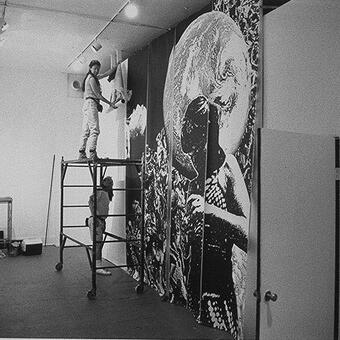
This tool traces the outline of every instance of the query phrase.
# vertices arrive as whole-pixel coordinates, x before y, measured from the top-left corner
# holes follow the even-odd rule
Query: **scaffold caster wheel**
[[[96,294],[95,290],[90,290],[89,292],[88,290],[87,296],[90,300],[94,300],[96,298]]]
[[[142,294],[144,290],[144,286],[140,284],[136,286],[135,289],[136,293],[138,294]]]
[[[60,263],[57,263],[55,267],[56,271],[61,271],[63,267],[63,264],[59,262]]]

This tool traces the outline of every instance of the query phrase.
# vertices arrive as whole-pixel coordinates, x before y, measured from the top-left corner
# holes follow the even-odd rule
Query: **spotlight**
[[[102,46],[97,40],[92,43],[91,47],[94,52],[98,52],[102,47]]]
[[[129,3],[126,8],[125,10],[126,16],[130,18],[134,18],[136,17],[138,13],[138,9],[136,5],[131,3]]]

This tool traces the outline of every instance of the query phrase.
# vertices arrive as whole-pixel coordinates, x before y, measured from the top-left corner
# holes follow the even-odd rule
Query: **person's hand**
[[[189,204],[190,208],[189,212],[192,214],[200,213],[204,213],[204,204],[205,206],[204,198],[200,195],[195,194],[191,194],[188,199],[188,201],[187,203]]]

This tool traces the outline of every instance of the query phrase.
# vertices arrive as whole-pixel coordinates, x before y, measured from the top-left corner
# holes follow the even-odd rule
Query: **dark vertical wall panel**
[[[136,110],[137,106],[142,106],[146,107],[147,103],[147,74],[148,52],[148,48],[144,48],[144,49],[138,52],[133,56],[129,58],[128,63],[128,89],[131,89],[133,92],[130,100],[127,104],[127,117],[130,117],[134,110]],[[140,158],[145,148],[145,133],[140,135],[135,134],[130,137],[130,159]]]
[[[145,207],[146,235],[146,258],[147,264],[146,276],[150,285],[156,289],[161,296],[165,295],[167,278],[166,267],[166,248],[167,222],[169,218],[167,214],[168,200],[167,202],[168,190],[168,163],[167,142],[164,130],[163,111],[163,91],[168,65],[168,60],[173,46],[174,36],[173,38],[174,31],[171,31],[152,42],[149,47],[148,101],[147,136],[147,144],[145,156],[146,164],[146,184]]]
[[[157,137],[160,131],[164,128],[163,113],[163,94],[168,65],[169,56],[173,47],[174,37],[174,29],[168,33],[163,35],[159,38],[154,40],[149,46],[150,50],[149,84],[149,94],[148,101],[149,105],[148,126],[149,126],[147,143],[150,148],[156,149],[157,145]]]
[[[130,100],[127,104],[127,115],[129,123],[129,128],[128,141],[129,145],[130,159],[141,159],[145,151],[146,130],[145,130],[147,110],[147,83],[148,61],[148,48],[145,48],[129,58],[128,65],[128,78],[127,85],[128,89],[132,90],[132,96]],[[140,193],[135,191],[126,191],[126,213],[129,214],[141,213],[141,204]],[[131,266],[128,269],[131,275],[138,279],[138,266],[140,259],[138,251],[133,247],[132,243],[127,243],[127,264]],[[127,238],[140,238],[140,216],[127,216],[127,229],[126,227]],[[136,188],[140,187],[140,179],[136,167],[127,167],[126,172],[126,184],[127,188]]]

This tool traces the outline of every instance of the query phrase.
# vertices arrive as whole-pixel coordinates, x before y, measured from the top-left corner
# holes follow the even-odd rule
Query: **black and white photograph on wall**
[[[339,339],[340,325],[339,301],[340,289],[339,175],[340,97],[340,0],[0,0],[0,140],[2,160],[0,182],[0,314],[0,338],[111,339],[139,339],[308,340]]]
[[[145,152],[145,225],[146,229],[145,276],[147,283],[163,297],[167,294],[170,302],[187,306],[199,323],[230,332],[235,339],[243,339],[242,325],[244,310],[244,300],[252,170],[252,162],[257,84],[259,17],[260,1],[214,1],[212,6],[179,24],[176,29],[152,42],[148,48],[147,87],[129,86],[135,93],[146,91],[147,129]],[[141,209],[137,201],[130,201],[134,209]],[[135,221],[130,221],[130,230],[136,230]],[[170,201],[167,193],[171,190]]]
[[[257,89],[259,42],[260,1],[214,1],[212,14],[217,16],[221,27],[225,27],[221,41],[222,51],[219,65],[224,65],[225,69],[219,75],[223,77],[221,91],[214,99],[215,104],[210,113],[210,131],[207,173],[205,207],[204,253],[202,284],[201,321],[214,327],[227,330],[237,339],[243,339],[243,326],[245,295],[247,251],[250,207],[250,196],[253,167],[254,127],[256,113],[255,109]]]
[[[187,210],[187,192],[198,193],[204,192],[205,172],[191,168],[193,181],[191,183],[186,177],[176,173],[176,167],[171,170],[170,157],[173,137],[169,127],[174,121],[172,109],[174,97],[174,84],[170,82],[173,77],[172,62],[174,54],[174,45],[188,25],[201,14],[211,10],[211,5],[193,16],[183,21],[173,30],[153,42],[150,46],[150,62],[149,66],[150,74],[150,83],[148,99],[148,130],[146,154],[145,153],[147,182],[150,186],[146,187],[145,202],[145,220],[147,233],[146,262],[148,266],[146,277],[159,294],[174,303],[179,303],[187,306],[197,317],[199,301],[201,266],[203,213],[196,215],[191,219]],[[197,152],[195,156],[197,166],[205,168],[205,156],[201,157],[201,152]],[[201,116],[202,124],[201,128],[207,130],[208,117],[205,110]],[[207,149],[206,131],[200,151]],[[194,103],[190,107],[194,113]],[[194,139],[200,135],[196,131]],[[193,226],[197,225],[195,234]],[[170,199],[167,193],[171,190]],[[188,119],[188,129],[190,123]]]
[[[172,212],[171,266],[170,275],[174,300],[184,301],[201,323],[230,332],[235,339],[241,339],[245,291],[247,247],[249,220],[255,114],[257,69],[260,1],[214,1],[212,12],[203,14],[188,26],[177,43],[170,58],[167,81],[165,85],[164,107],[165,125],[172,134],[173,146],[172,204],[177,206]],[[205,187],[196,184],[202,176],[206,178]],[[209,128],[207,133],[205,122],[209,118]],[[191,190],[195,184],[199,190]],[[170,100],[172,90],[174,101]]]

